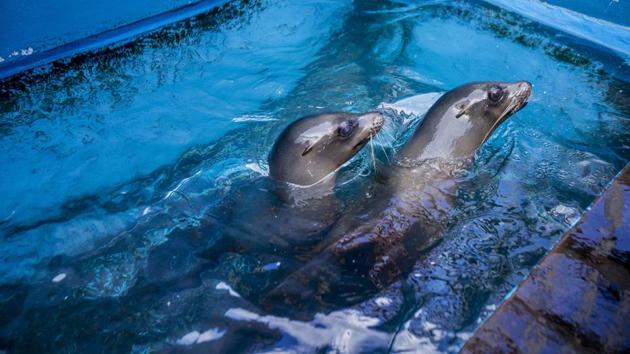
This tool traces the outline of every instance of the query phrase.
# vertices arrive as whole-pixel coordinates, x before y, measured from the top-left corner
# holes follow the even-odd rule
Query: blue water
[[[315,1],[270,1],[233,2],[216,12],[177,24],[124,45],[26,73],[0,83],[0,333],[0,350],[80,352],[188,349],[203,351],[270,351],[274,349],[301,352],[336,350],[342,352],[457,351],[467,338],[603,190],[630,158],[630,78],[627,16],[608,17],[583,5],[558,12],[541,2],[476,1]],[[299,321],[266,313],[238,293],[242,279],[265,281],[292,266],[272,257],[230,253],[211,265],[200,255],[219,235],[222,206],[234,193],[265,178],[267,154],[285,124],[306,114],[333,110],[364,111],[414,95],[441,92],[472,80],[528,80],[535,85],[531,103],[504,124],[482,148],[460,194],[459,212],[443,241],[417,263],[411,274],[365,302]],[[338,193],[348,207],[366,200],[361,187],[370,183],[375,165],[366,149],[342,171]],[[387,129],[377,142],[377,158],[385,161],[407,136],[398,130],[399,113],[389,112]],[[101,28],[96,25],[75,35],[83,36]],[[23,47],[40,48],[25,36]],[[610,5],[627,12],[627,3]]]
[[[59,1],[3,1],[0,5],[0,58],[7,63],[26,55],[45,50],[114,28],[153,15],[187,4],[187,0],[157,0],[125,1],[121,0],[103,1],[57,0]]]
[[[588,15],[592,17],[627,26],[630,25],[630,16],[627,15],[630,13],[630,2],[619,0],[546,0],[547,3],[576,11],[580,13]]]

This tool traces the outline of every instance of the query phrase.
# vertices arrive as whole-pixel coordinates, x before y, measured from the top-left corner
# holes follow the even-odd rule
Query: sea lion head
[[[269,158],[270,176],[275,180],[289,183],[300,186],[308,186],[316,184],[329,176],[358,152],[383,126],[384,118],[382,114],[377,112],[369,112],[364,114],[342,113],[331,113],[308,116],[295,121],[288,126],[281,134],[274,145]]]
[[[454,159],[472,157],[477,150],[491,135],[494,130],[511,115],[525,106],[533,86],[525,80],[513,83],[503,82],[479,82],[467,84],[454,89],[445,94],[431,107],[411,138],[403,148],[398,156],[400,161],[414,162],[431,158]]]

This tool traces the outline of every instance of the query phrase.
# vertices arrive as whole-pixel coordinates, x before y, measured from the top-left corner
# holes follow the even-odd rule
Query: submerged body
[[[265,303],[284,302],[292,307],[299,306],[304,298],[314,298],[319,306],[356,303],[369,294],[388,285],[411,267],[421,252],[435,244],[444,234],[456,197],[458,177],[470,163],[475,153],[497,127],[510,115],[524,106],[531,91],[531,85],[526,82],[508,83],[486,82],[465,85],[448,92],[435,103],[409,140],[398,153],[386,179],[375,194],[374,202],[358,215],[349,215],[335,225],[326,244],[321,247],[322,251],[303,267],[292,274],[268,295]]]

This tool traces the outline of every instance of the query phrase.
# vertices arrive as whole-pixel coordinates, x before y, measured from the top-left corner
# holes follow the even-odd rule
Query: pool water
[[[56,1],[23,2],[19,1],[3,1],[0,5],[0,29],[0,63],[6,62],[5,64],[40,51],[49,49],[76,40],[153,15],[167,11],[179,6],[185,5],[189,1],[183,0],[141,0],[130,2],[122,0],[98,1],[88,4],[79,0],[60,0]]]
[[[630,159],[630,45],[627,24],[604,21],[577,14],[581,7],[559,12],[548,11],[550,5],[527,0],[537,12],[522,13],[502,1],[260,1],[230,2],[216,11],[173,25],[128,44],[41,68],[0,82],[0,351],[21,352],[155,351],[248,352],[456,352],[483,321],[577,219]],[[240,225],[224,215],[234,196],[266,181],[267,158],[274,140],[288,123],[304,115],[328,111],[365,111],[415,95],[441,93],[466,82],[482,80],[528,80],[535,86],[529,105],[502,125],[480,151],[459,192],[457,210],[442,241],[416,262],[413,271],[367,301],[298,318],[268,313],[257,306],[242,284],[271,283],[300,266],[270,254],[230,252],[211,260],[203,256],[226,228]],[[420,120],[422,115],[386,110],[388,124],[375,142],[375,159],[368,147],[341,170],[337,193],[344,209],[370,200],[365,188],[410,133],[399,123],[405,119]],[[551,25],[569,19],[566,32]],[[574,28],[576,17],[585,24]]]

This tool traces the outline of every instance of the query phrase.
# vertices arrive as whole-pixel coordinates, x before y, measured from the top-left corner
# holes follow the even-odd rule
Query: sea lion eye
[[[337,133],[340,137],[345,138],[349,137],[353,132],[356,125],[356,122],[352,121],[347,121],[349,122],[343,122],[339,127],[338,126]]]
[[[488,93],[488,99],[491,101],[495,103],[500,101],[503,96],[504,92],[502,88],[500,86],[494,85],[489,88]]]

